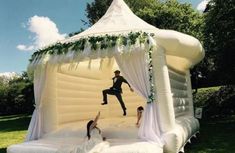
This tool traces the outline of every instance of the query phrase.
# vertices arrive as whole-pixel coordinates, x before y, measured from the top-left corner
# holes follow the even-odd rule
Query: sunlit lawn
[[[186,146],[185,151],[185,153],[235,153],[235,117],[232,118],[209,121],[201,121],[201,125],[200,134],[198,138],[193,140],[191,144]],[[29,116],[21,115],[18,115],[14,116],[4,116],[0,117],[0,153],[5,153],[6,151],[6,147],[12,144],[20,143],[23,142],[29,122],[30,118]]]
[[[29,116],[21,115],[13,115],[11,116],[0,116],[0,153],[5,153],[6,151],[6,147],[12,144],[14,144],[19,143],[24,141],[30,118]]]

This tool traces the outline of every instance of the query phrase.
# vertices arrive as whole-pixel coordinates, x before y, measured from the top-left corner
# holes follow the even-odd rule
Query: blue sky
[[[50,36],[54,38],[63,38],[65,34],[78,31],[81,27],[85,28],[81,20],[82,19],[86,20],[85,13],[86,2],[91,2],[94,0],[1,0],[0,3],[0,73],[5,72],[15,72],[19,73],[26,70],[28,64],[28,60],[33,52],[34,51],[28,51],[40,47],[46,41],[52,39],[47,37],[44,27],[51,27],[50,30],[51,31]],[[202,0],[178,0],[181,2],[187,2],[192,4],[195,9]]]

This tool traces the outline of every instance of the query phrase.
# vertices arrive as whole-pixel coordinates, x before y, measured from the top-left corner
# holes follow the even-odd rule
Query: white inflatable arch
[[[204,51],[199,41],[194,37],[171,30],[161,30],[145,22],[134,14],[130,10],[123,0],[113,0],[113,2],[103,17],[95,24],[84,32],[62,41],[39,51],[34,53],[29,69],[34,75],[35,108],[29,128],[27,138],[25,143],[8,147],[7,153],[29,153],[31,152],[44,153],[48,152],[53,153],[57,151],[57,147],[63,143],[69,145],[69,142],[74,145],[70,138],[73,137],[84,139],[85,123],[94,117],[101,110],[101,117],[99,124],[112,147],[105,152],[111,153],[116,152],[141,152],[145,153],[150,152],[157,152],[176,153],[183,150],[184,145],[199,131],[199,122],[194,117],[194,112],[189,69],[202,60],[204,56]],[[100,105],[102,101],[102,90],[108,88],[112,85],[111,79],[115,69],[120,69],[122,74],[133,87],[135,92],[130,92],[127,85],[123,85],[124,90],[122,95],[127,107],[127,116],[122,116],[122,111],[116,97],[109,96],[109,104],[104,106]],[[146,106],[139,130],[135,125],[136,119],[136,108],[139,106]],[[138,143],[135,147],[131,147],[134,143]]]

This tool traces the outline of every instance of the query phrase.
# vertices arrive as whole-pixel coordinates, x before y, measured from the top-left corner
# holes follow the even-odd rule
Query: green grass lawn
[[[220,119],[205,121],[201,121],[200,126],[200,133],[197,139],[193,139],[192,144],[187,144],[185,150],[186,153],[235,153],[235,117],[229,117],[231,118],[224,119]]]
[[[25,115],[13,115],[9,116],[0,116],[0,153],[5,153],[6,151],[6,147],[12,144],[14,144],[19,143],[24,141],[28,126],[30,119],[30,117]]]
[[[216,120],[206,121],[201,121],[201,125],[200,134],[198,138],[197,139],[193,139],[192,144],[186,146],[185,151],[185,153],[235,153],[235,117],[232,117],[234,118]],[[29,116],[21,115],[16,115],[12,116],[4,116],[0,117],[0,153],[5,153],[6,151],[6,147],[12,144],[20,143],[23,142],[25,137],[30,118]]]

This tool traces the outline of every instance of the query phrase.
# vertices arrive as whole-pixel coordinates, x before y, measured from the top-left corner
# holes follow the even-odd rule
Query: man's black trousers
[[[117,90],[109,89],[105,89],[107,90],[103,90],[103,99],[104,103],[108,103],[107,98],[107,94],[111,95],[115,95],[117,98],[124,112],[126,109],[125,105],[122,99],[121,93]]]

